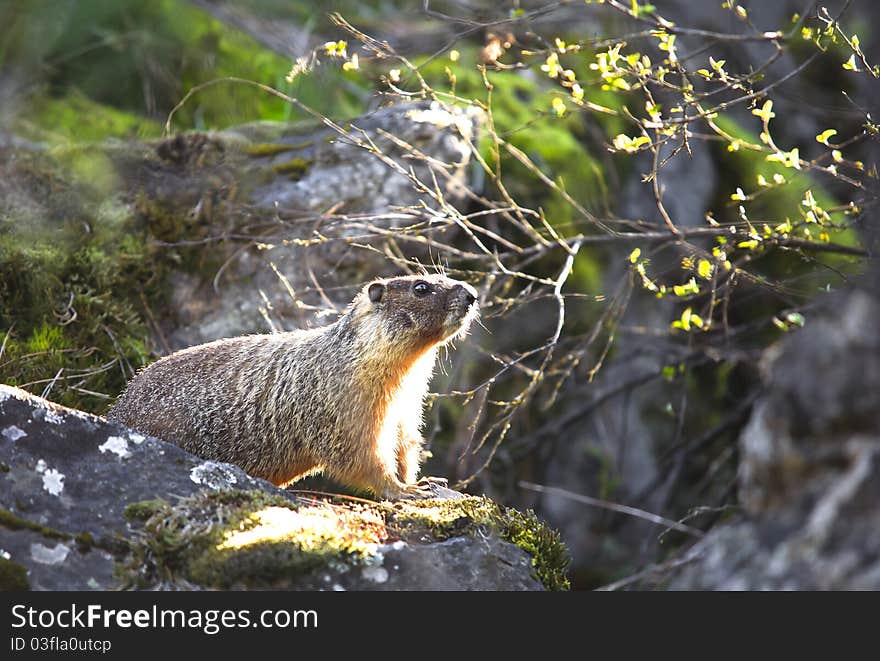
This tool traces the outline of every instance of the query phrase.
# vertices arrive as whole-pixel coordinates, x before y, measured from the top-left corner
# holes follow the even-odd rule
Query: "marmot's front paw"
[[[420,485],[427,486],[437,485],[443,487],[448,487],[448,481],[446,478],[430,476],[425,476],[420,478],[416,484]]]
[[[427,499],[435,497],[434,489],[430,483],[421,480],[414,484],[410,484],[406,486],[403,492],[399,497],[402,499],[414,500]]]
[[[416,484],[424,491],[430,492],[430,498],[436,499],[453,500],[460,500],[465,498],[465,495],[448,487],[448,480],[444,478],[430,476],[421,478]]]
[[[413,500],[426,499],[435,497],[433,489],[426,483],[419,482],[414,484],[403,484],[395,488],[386,490],[382,495],[383,499],[388,500]]]
[[[448,491],[447,485],[448,481],[444,478],[427,476],[420,479],[415,483],[411,484],[401,484],[391,489],[387,489],[381,496],[385,499],[392,500],[396,499],[405,500],[414,500],[444,497],[441,492]]]

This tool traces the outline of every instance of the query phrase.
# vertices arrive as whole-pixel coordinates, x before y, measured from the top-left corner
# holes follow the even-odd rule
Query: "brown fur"
[[[415,492],[423,441],[421,435],[423,401],[436,359],[437,347],[465,334],[477,312],[476,293],[469,285],[438,275],[377,280],[362,289],[339,320],[327,327],[268,335],[254,335],[225,339],[185,349],[163,358],[140,372],[129,384],[107,417],[177,444],[202,458],[236,463],[249,473],[282,486],[319,470],[339,481],[389,498]],[[416,283],[427,283],[430,293],[416,295]]]

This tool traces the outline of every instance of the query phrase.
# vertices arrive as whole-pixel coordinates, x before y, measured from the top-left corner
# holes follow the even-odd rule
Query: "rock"
[[[60,230],[69,225],[82,234],[112,241],[127,239],[139,244],[137,261],[156,260],[158,282],[132,284],[146,289],[136,307],[156,306],[146,311],[157,348],[163,353],[216,339],[279,327],[292,328],[326,323],[349,302],[359,285],[377,275],[400,274],[382,255],[350,245],[371,246],[387,238],[382,233],[413,218],[407,207],[438,207],[423,190],[416,190],[411,175],[433,191],[436,185],[451,205],[461,201],[471,159],[471,146],[484,118],[478,110],[445,109],[432,102],[405,102],[380,108],[344,124],[309,122],[256,122],[219,131],[182,133],[161,141],[116,140],[52,148],[0,136],[0,228],[24,246],[53,236],[63,248],[67,243]],[[406,243],[407,257],[429,260],[425,244],[412,240]]]
[[[855,289],[842,299],[827,299],[823,314],[807,320],[807,326],[767,352],[763,366],[766,391],[741,436],[740,496],[747,514],[738,521],[716,527],[695,547],[695,560],[684,567],[670,582],[673,589],[880,589],[880,367],[880,301],[865,289]]]
[[[4,503],[0,528],[0,552],[11,555],[7,560],[26,566],[32,589],[72,589],[111,588],[118,583],[113,577],[115,537],[131,535],[131,529],[123,514],[126,504],[160,497],[193,495],[203,488],[275,488],[267,483],[247,476],[238,467],[202,461],[175,446],[135,432],[92,415],[58,406],[14,388],[0,385],[0,502]]]
[[[242,167],[253,182],[232,212],[240,217],[260,213],[282,216],[275,232],[262,238],[262,249],[231,250],[221,278],[206,281],[180,272],[175,279],[171,310],[179,324],[168,332],[169,349],[178,349],[217,339],[271,328],[268,322],[287,329],[325,324],[350,301],[353,284],[389,271],[386,261],[367,251],[358,251],[356,260],[351,259],[350,237],[358,237],[358,243],[370,243],[380,237],[370,226],[383,230],[400,224],[393,216],[422,203],[436,207],[425,194],[415,188],[407,173],[430,186],[436,181],[451,204],[460,201],[471,157],[469,142],[474,140],[483,118],[479,113],[445,110],[435,103],[404,103],[386,107],[352,121],[343,134],[322,125],[310,130],[263,123],[213,134],[224,146],[224,160],[243,145],[253,161]],[[408,243],[408,255],[418,257],[423,246]],[[333,213],[354,216],[342,223]],[[268,146],[265,156],[259,156],[261,146]],[[381,156],[366,147],[374,144]],[[266,171],[274,174],[264,183]]]
[[[358,499],[329,501],[282,489],[248,476],[237,466],[199,459],[176,446],[85,413],[57,405],[13,387],[0,385],[0,532],[0,588],[65,589],[264,587],[291,589],[505,589],[542,589],[541,576],[553,588],[564,584],[565,551],[557,537],[530,515],[504,510],[487,499],[463,495],[438,486],[436,493],[452,497],[379,505]]]
[[[355,571],[339,571],[331,568],[326,572],[313,576],[308,587],[312,589],[330,588],[337,590],[405,590],[414,588],[407,577],[414,574],[424,577],[425,583],[417,587],[421,590],[492,590],[503,584],[506,590],[543,590],[541,583],[529,574],[531,561],[516,546],[497,538],[489,538],[475,543],[475,538],[455,537],[420,549],[409,544],[398,542],[381,547],[378,554],[381,564],[368,565]]]
[[[251,201],[256,206],[271,210],[296,210],[320,213],[332,207],[342,208],[349,213],[382,214],[396,208],[417,204],[425,195],[415,189],[407,173],[411,166],[416,178],[431,186],[433,172],[443,192],[453,201],[460,199],[471,154],[469,142],[474,139],[482,116],[476,112],[450,111],[435,102],[395,104],[357,118],[342,133],[323,127],[307,133],[288,134],[272,142],[275,147],[287,146],[290,150],[266,157],[265,164],[277,169],[293,168],[292,156],[302,160],[299,171],[288,169],[292,177],[275,177],[266,185],[253,190]],[[378,220],[379,225],[394,224],[389,221]]]

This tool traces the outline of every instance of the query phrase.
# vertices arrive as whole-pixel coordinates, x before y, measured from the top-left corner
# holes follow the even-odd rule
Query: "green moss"
[[[96,541],[91,533],[87,532],[82,532],[73,537],[77,547],[80,552],[85,552],[97,546]]]
[[[443,540],[456,536],[472,533],[477,526],[489,524],[495,521],[500,513],[497,505],[487,498],[467,497],[461,500],[432,499],[409,501],[400,501],[394,504],[393,522],[405,538],[417,538],[426,534],[438,540]]]
[[[314,159],[294,158],[287,161],[273,166],[273,170],[279,174],[285,174],[292,178],[300,178],[312,163]]]
[[[121,181],[117,172],[117,167],[108,153],[90,147],[86,145],[67,145],[54,148],[50,153],[53,163],[53,167],[57,167],[60,175],[86,199],[93,199],[97,202],[113,194],[121,188]]]
[[[294,150],[296,147],[287,144],[271,143],[257,143],[247,147],[246,152],[249,156],[258,158],[274,156],[278,154]]]
[[[266,493],[231,490],[189,497],[174,504],[154,500],[128,505],[125,518],[143,521],[143,529],[132,542],[130,558],[117,568],[117,576],[126,586],[195,585],[218,588],[288,586],[302,576],[329,565],[349,566],[364,563],[390,535],[420,544],[426,535],[438,541],[488,528],[532,555],[535,574],[548,589],[566,589],[568,554],[557,533],[539,521],[532,512],[523,513],[501,508],[487,498],[468,497],[462,500],[401,501],[393,505],[365,503],[341,506],[310,500],[297,503]]]
[[[113,397],[124,387],[126,376],[146,363],[149,353],[146,305],[160,306],[166,294],[166,275],[180,262],[172,250],[158,250],[150,240],[150,222],[138,213],[138,207],[114,191],[116,175],[107,173],[120,167],[111,150],[93,149],[95,157],[83,148],[64,148],[41,154],[19,154],[14,168],[0,184],[0,339],[9,334],[0,364],[0,381],[40,394],[55,380],[48,397],[60,403],[95,413],[103,413]],[[20,201],[40,198],[39,208]]]
[[[46,96],[37,98],[31,112],[19,122],[19,128],[23,135],[38,139],[48,139],[55,142],[88,142],[99,141],[110,136],[122,138],[144,138],[160,137],[162,129],[160,122],[152,120],[96,102],[77,89],[73,90],[61,97]]]
[[[28,246],[7,236],[7,244],[15,247],[0,253],[0,273],[15,272],[10,282],[0,286],[0,327],[11,330],[0,366],[0,376],[3,382],[29,389],[37,395],[58,375],[51,398],[59,403],[101,413],[109,400],[68,388],[68,376],[88,377],[84,387],[93,392],[115,394],[125,385],[122,370],[102,367],[116,361],[135,370],[146,362],[147,329],[137,310],[140,305],[138,292],[151,292],[150,281],[155,274],[145,274],[138,247],[124,241],[116,246]]]
[[[559,533],[540,521],[534,511],[528,510],[524,513],[506,507],[500,521],[501,533],[504,538],[520,547],[532,556],[536,574],[547,589],[554,590],[567,590],[570,585],[567,572],[571,559]]]
[[[129,521],[145,521],[162,509],[168,504],[165,501],[156,499],[136,502],[128,504],[123,512],[124,518]]]
[[[535,574],[546,588],[552,590],[565,590],[569,588],[567,572],[570,561],[570,556],[558,533],[539,520],[532,510],[523,513],[511,508],[502,508],[486,497],[467,497],[461,500],[444,500],[402,501],[395,504],[393,521],[409,534],[427,532],[436,539],[447,539],[451,537],[474,533],[481,527],[487,527],[508,541],[518,546],[531,555]]]
[[[33,102],[39,111],[19,119],[52,137],[95,140],[107,137],[155,136],[169,109],[189,90],[201,84],[226,77],[236,77],[276,87],[324,113],[359,113],[361,105],[359,90],[367,85],[363,79],[347,80],[337,65],[324,66],[289,83],[284,79],[292,66],[290,60],[265,48],[254,38],[212,17],[208,12],[177,0],[158,0],[146,3],[135,0],[93,0],[59,7],[49,0],[12,0],[10,33],[0,52],[0,64],[25,72],[48,70],[43,90],[36,79],[37,95]],[[194,94],[173,119],[177,128],[222,127],[258,119],[287,120],[299,112],[286,101],[248,85],[230,83],[210,86]]]
[[[0,591],[26,591],[30,589],[30,585],[27,575],[27,569],[22,565],[2,557],[0,557]]]
[[[151,501],[129,505],[125,512],[128,518],[145,518],[142,532],[133,544],[131,560],[119,567],[117,574],[126,585],[143,586],[164,582],[226,588],[234,586],[264,587],[292,580],[316,568],[336,562],[357,563],[365,559],[384,538],[384,524],[369,508],[338,510],[324,504],[298,505],[284,498],[263,493],[231,490],[195,496],[173,504]]]
[[[0,508],[0,526],[4,527],[11,530],[30,530],[38,533],[47,538],[53,539],[66,540],[71,539],[69,534],[27,520],[14,514],[8,510]]]

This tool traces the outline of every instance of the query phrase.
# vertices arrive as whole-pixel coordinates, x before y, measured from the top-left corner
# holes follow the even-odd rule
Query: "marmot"
[[[229,338],[187,348],[159,360],[136,374],[106,417],[178,445],[199,457],[237,464],[248,473],[283,486],[309,474],[321,472],[335,480],[386,498],[425,495],[426,484],[417,482],[423,443],[421,432],[423,403],[439,347],[465,334],[478,312],[477,293],[472,286],[438,274],[377,279],[363,288],[336,323],[316,329]]]

